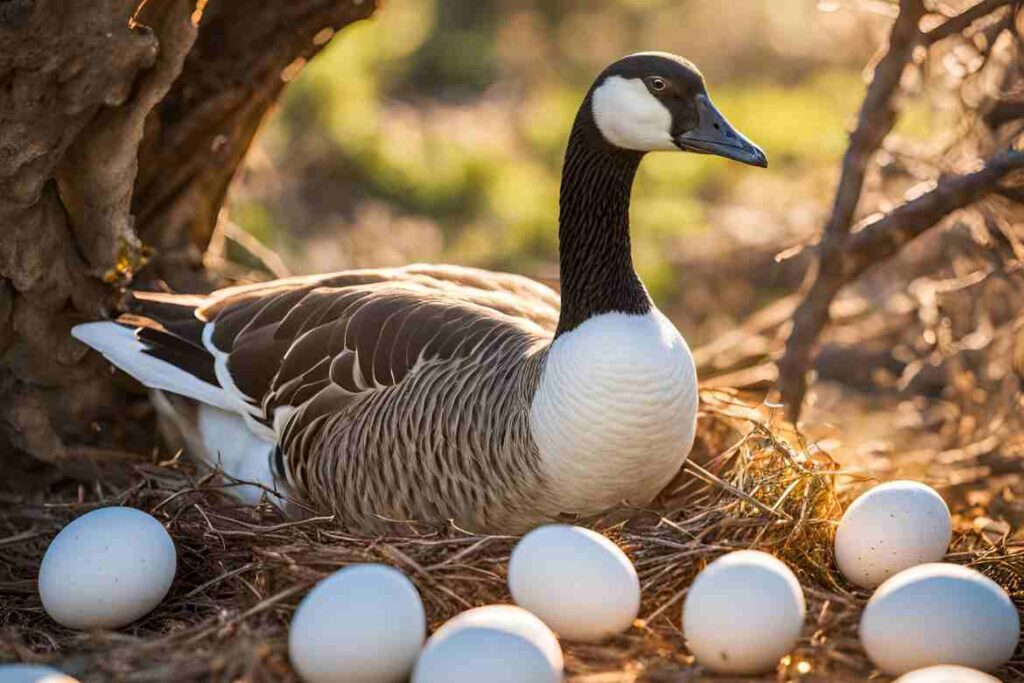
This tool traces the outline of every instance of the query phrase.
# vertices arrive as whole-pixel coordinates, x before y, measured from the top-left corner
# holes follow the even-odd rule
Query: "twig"
[[[784,511],[775,509],[766,505],[752,496],[722,479],[691,460],[687,460],[684,465],[685,469],[689,470],[696,476],[704,480],[708,483],[722,488],[738,498],[752,505],[766,514],[775,517],[787,520],[792,518]]]
[[[384,543],[381,547],[382,553],[396,561],[409,567],[418,575],[435,588],[463,606],[466,609],[470,609],[474,606],[465,599],[440,582],[427,570],[406,554],[393,545]]]
[[[227,579],[248,571],[257,567],[257,563],[249,563],[224,573],[198,586],[183,596],[182,600],[186,601],[195,596],[198,595],[214,585],[222,582]]]
[[[923,34],[922,41],[925,45],[930,45],[953,35],[961,33],[976,21],[987,16],[998,9],[1010,4],[1016,0],[983,0],[931,29]]]
[[[982,169],[973,173],[944,177],[933,189],[894,209],[890,213],[848,236],[842,253],[828,260],[829,266],[826,272],[826,256],[822,255],[819,275],[794,316],[794,328],[787,342],[785,354],[779,363],[780,373],[779,384],[789,419],[794,422],[798,418],[806,388],[805,374],[811,360],[812,348],[829,319],[828,310],[840,290],[873,266],[893,256],[907,243],[938,223],[951,212],[965,207],[987,194],[998,190],[1000,181],[1013,172],[1024,167],[1024,151],[1008,150],[993,156]]]
[[[208,255],[215,260],[227,261],[224,255],[224,238],[231,239],[258,261],[269,272],[276,278],[282,278],[289,277],[293,274],[278,254],[232,221],[222,216],[217,225],[215,232],[214,250]]]
[[[52,531],[42,530],[29,530],[1,539],[0,540],[0,546],[22,543],[22,542],[49,535]]]

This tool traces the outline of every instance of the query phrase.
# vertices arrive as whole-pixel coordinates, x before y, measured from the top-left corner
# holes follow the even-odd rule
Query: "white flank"
[[[274,491],[276,484],[271,464],[275,444],[255,434],[242,416],[235,412],[226,411],[207,405],[200,405],[198,411],[198,425],[208,463],[221,469],[225,474],[234,479],[259,484]],[[230,490],[246,504],[257,504],[265,490],[259,486],[248,485],[237,485]]]
[[[694,438],[698,400],[696,374],[692,356],[683,338],[667,318],[656,310],[644,315],[610,313],[599,315],[557,338],[551,346],[531,409],[531,430],[541,455],[543,471],[549,480],[559,511],[593,514],[624,501],[644,506],[671,480],[688,455]]]
[[[618,76],[611,76],[603,81],[594,91],[592,97],[592,107],[596,125],[606,140],[617,147],[640,151],[678,150],[671,137],[672,116],[670,111],[648,91],[647,87],[640,78],[628,79]]]
[[[222,409],[235,411],[239,410],[239,401],[219,387],[210,384],[171,364],[144,353],[146,347],[135,335],[133,330],[113,322],[103,321],[76,325],[71,332],[72,336],[98,351],[113,364],[149,388],[159,389],[184,396]]]

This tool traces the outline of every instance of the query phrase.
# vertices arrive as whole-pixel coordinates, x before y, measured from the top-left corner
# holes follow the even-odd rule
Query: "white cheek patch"
[[[672,117],[670,111],[655,97],[650,93],[641,79],[626,79],[620,76],[611,76],[594,90],[592,98],[593,115],[598,128],[607,141],[617,147],[639,151],[678,150],[672,140],[671,133]]]

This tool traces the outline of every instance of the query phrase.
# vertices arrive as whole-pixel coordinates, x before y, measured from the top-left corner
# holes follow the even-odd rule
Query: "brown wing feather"
[[[352,270],[329,274],[295,277],[223,289],[215,292],[197,312],[202,320],[212,320],[219,317],[225,308],[233,308],[237,312],[243,302],[261,304],[274,295],[287,294],[319,287],[349,287],[379,283],[405,282],[418,284],[430,289],[450,293],[505,314],[528,319],[546,329],[554,330],[557,325],[560,303],[558,295],[546,286],[523,276],[458,266],[419,264],[401,268]]]
[[[461,267],[420,265],[397,269],[362,270],[288,279],[216,291],[196,312],[197,319],[214,323],[213,344],[227,355],[227,367],[237,387],[260,406],[269,422],[275,408],[287,405],[296,407],[323,391],[329,382],[343,391],[335,396],[347,396],[401,382],[422,356],[444,359],[469,352],[491,335],[511,328],[547,339],[557,324],[559,297],[548,288],[524,277]]]
[[[135,291],[129,313],[121,317],[121,323],[136,328],[149,354],[173,364],[211,384],[217,384],[214,355],[203,342],[205,324],[215,322],[211,342],[218,351],[228,355],[228,370],[237,387],[255,404],[267,403],[265,411],[277,405],[298,405],[331,381],[350,394],[401,382],[424,352],[449,357],[480,334],[476,326],[531,325],[539,336],[552,334],[558,322],[559,298],[550,288],[522,276],[454,266],[416,265],[403,268],[358,270],[292,278],[223,289],[206,296]]]

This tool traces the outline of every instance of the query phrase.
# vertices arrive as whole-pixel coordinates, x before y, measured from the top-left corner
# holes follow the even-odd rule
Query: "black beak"
[[[762,168],[767,167],[767,157],[761,149],[731,125],[712,103],[706,94],[697,95],[697,106],[700,119],[697,127],[673,138],[674,143],[682,150],[700,153],[712,154]]]

